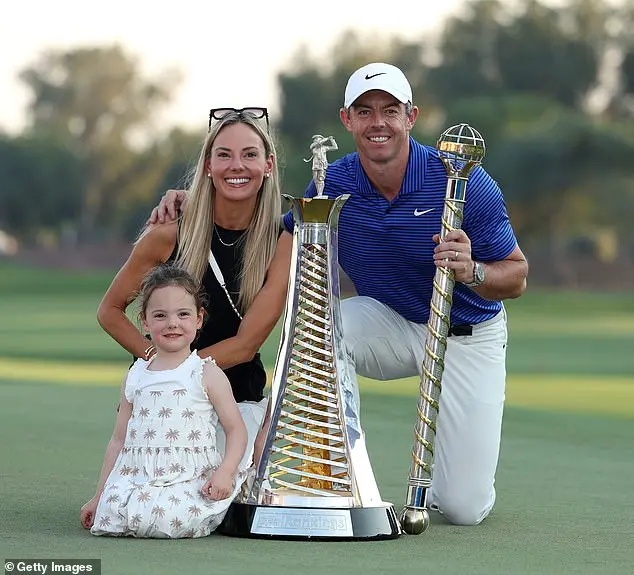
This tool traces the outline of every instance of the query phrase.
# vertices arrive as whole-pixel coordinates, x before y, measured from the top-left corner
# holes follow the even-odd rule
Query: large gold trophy
[[[310,200],[284,196],[292,205],[295,223],[293,253],[283,331],[273,378],[270,407],[271,423],[252,487],[231,506],[220,530],[223,534],[247,537],[335,540],[350,539],[386,539],[398,537],[402,532],[393,506],[381,499],[367,454],[353,379],[349,373],[342,333],[340,310],[339,269],[337,254],[339,213],[349,196],[343,195],[333,200],[322,195],[327,165],[326,152],[337,148],[334,139],[315,135],[311,147],[313,175],[318,195]]]
[[[429,527],[430,519],[427,507],[427,497],[432,481],[435,438],[445,354],[449,330],[454,284],[454,272],[447,268],[439,267],[435,273],[422,372],[416,422],[414,433],[415,438],[409,475],[406,502],[400,516],[402,527],[406,534],[420,534]],[[486,152],[484,140],[478,132],[466,124],[460,124],[447,129],[439,138],[436,146],[448,176],[440,235],[441,241],[449,231],[461,228],[466,197],[467,180],[472,170],[480,164]]]

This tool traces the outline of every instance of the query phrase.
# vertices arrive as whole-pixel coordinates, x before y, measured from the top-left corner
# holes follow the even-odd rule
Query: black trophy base
[[[271,539],[337,541],[348,540],[378,540],[395,539],[402,533],[396,513],[392,505],[386,503],[382,507],[359,508],[314,508],[269,506],[234,502],[230,507],[223,521],[217,531],[227,536]]]

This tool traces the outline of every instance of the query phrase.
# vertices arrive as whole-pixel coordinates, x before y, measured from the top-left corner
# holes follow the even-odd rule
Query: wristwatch
[[[464,282],[464,285],[471,287],[477,287],[481,285],[485,282],[485,269],[483,264],[474,260],[473,276],[473,280],[470,282]]]

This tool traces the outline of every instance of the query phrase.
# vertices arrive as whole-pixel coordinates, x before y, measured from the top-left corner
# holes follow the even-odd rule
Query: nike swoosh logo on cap
[[[420,216],[430,212],[434,210],[434,208],[430,208],[432,209],[422,210],[419,211],[418,209],[416,209],[414,211],[414,216]]]
[[[366,74],[365,79],[368,80],[369,80],[380,75],[383,75],[387,73],[385,72],[379,72],[381,73],[377,73],[370,75]]]

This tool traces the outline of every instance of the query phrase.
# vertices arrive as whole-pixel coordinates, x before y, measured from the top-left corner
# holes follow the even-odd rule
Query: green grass
[[[608,414],[634,417],[634,380],[629,377],[570,376],[510,374],[507,381],[507,404],[515,406],[598,414]],[[0,380],[10,381],[14,383],[44,383],[56,385],[91,387],[120,387],[127,371],[127,364],[120,362],[83,363],[68,361],[29,360],[0,357]],[[420,379],[412,378],[383,382],[359,378],[363,393],[388,396],[416,397]]]
[[[113,273],[68,274],[0,265],[0,488],[0,549],[5,557],[102,558],[104,574],[151,573],[251,573],[269,570],[282,574],[425,572],[483,574],[631,573],[634,564],[633,539],[634,491],[631,486],[634,469],[634,299],[630,294],[531,292],[507,305],[509,315],[508,380],[502,451],[497,481],[498,501],[493,514],[479,527],[452,527],[436,515],[429,531],[421,536],[374,543],[281,542],[234,539],[215,535],[202,540],[160,541],[96,538],[79,528],[79,508],[92,494],[108,438],[112,430],[119,387],[130,359],[97,325],[94,311]],[[390,382],[362,381],[362,415],[372,462],[383,498],[399,507],[403,504],[413,436],[418,380],[412,378]],[[277,351],[279,331],[275,331],[262,349],[264,362],[271,368]]]
[[[634,355],[631,351],[634,343],[634,307],[631,294],[615,293],[553,292],[529,293],[522,298],[507,302],[509,321],[508,367],[510,372],[538,374],[585,374],[610,375],[634,373]]]
[[[507,379],[506,405],[533,408],[552,411],[565,411],[579,413],[616,415],[634,418],[634,380],[630,377],[619,377],[601,378],[594,376],[575,376],[510,374]],[[363,392],[391,396],[417,396],[420,378],[411,378],[386,382],[376,381],[360,378],[360,384]],[[3,367],[0,363],[0,375]]]
[[[497,483],[498,503],[494,512],[479,528],[447,526],[438,516],[427,534],[381,543],[339,543],[256,541],[213,536],[202,540],[168,542],[96,538],[79,528],[78,509],[92,494],[104,447],[111,431],[118,394],[115,387],[56,386],[5,381],[0,381],[0,415],[4,440],[0,445],[2,497],[0,501],[0,536],[5,557],[53,557],[102,558],[104,573],[229,573],[244,574],[271,568],[277,573],[379,573],[421,569],[449,573],[630,573],[634,556],[629,549],[633,534],[631,511],[634,501],[631,484],[634,420],[509,408],[505,417],[503,449]],[[415,405],[412,396],[366,393],[363,397],[363,414],[371,457],[383,497],[401,508],[404,498]]]
[[[621,375],[634,373],[634,300],[629,293],[585,293],[529,292],[520,299],[507,302],[509,325],[508,368],[510,373],[539,374]],[[95,315],[98,304],[114,272],[71,274],[0,266],[0,353],[4,357],[57,360],[128,362],[130,356],[99,328]],[[271,366],[275,360],[280,334],[279,326],[261,349],[264,363]]]
[[[73,296],[79,294],[89,294],[93,295],[102,293],[115,275],[116,270],[96,270],[92,269],[67,271],[55,269],[43,269],[22,265],[0,258],[0,294],[29,295],[40,296],[44,294],[58,294],[68,296]]]

